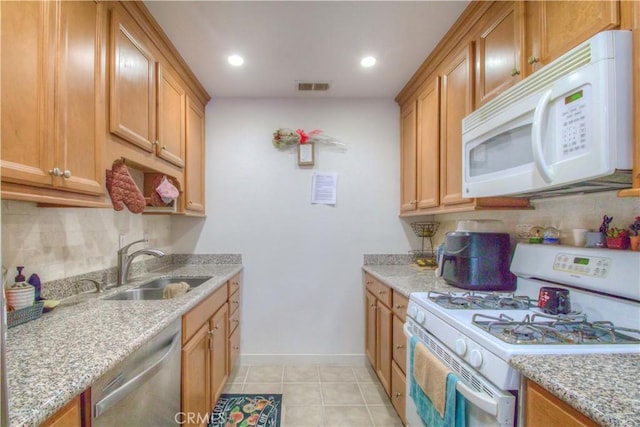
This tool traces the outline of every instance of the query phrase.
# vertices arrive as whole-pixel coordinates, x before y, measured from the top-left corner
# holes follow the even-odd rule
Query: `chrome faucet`
[[[139,243],[147,243],[149,239],[140,239],[124,246],[117,251],[117,287],[126,284],[129,269],[134,258],[140,255],[149,255],[157,257],[161,257],[165,255],[163,251],[156,249],[147,248],[139,250],[128,255],[128,249],[133,245]]]

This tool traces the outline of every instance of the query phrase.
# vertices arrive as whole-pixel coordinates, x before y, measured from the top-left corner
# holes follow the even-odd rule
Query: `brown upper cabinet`
[[[542,1],[472,2],[395,99],[401,105],[401,215],[405,216],[482,209],[520,209],[529,207],[527,199],[499,197],[468,199],[462,195],[462,140],[461,122],[464,117],[541,67],[600,31],[619,28],[640,30],[640,2],[622,2],[614,0],[569,2],[568,1]],[[635,133],[634,189],[619,192],[624,196],[640,196],[640,132]],[[640,117],[640,97],[634,97],[634,118]],[[640,60],[634,60],[634,77],[640,76]],[[640,51],[640,35],[634,38],[635,53]],[[640,93],[637,82],[634,91]]]
[[[620,0],[602,0],[598,1],[526,1],[526,46],[527,76],[560,56],[564,53],[601,31],[619,28],[620,24]]]
[[[104,141],[104,120],[103,89],[104,67],[102,52],[104,31],[104,4],[97,2],[36,1],[32,2],[3,2],[1,6],[2,70],[2,197],[7,199],[30,200],[44,203],[83,206],[104,206],[104,173],[103,169]]]
[[[475,75],[476,79],[475,102],[475,108],[479,107],[522,79],[524,63],[522,56],[522,47],[524,36],[524,2],[519,1],[495,2],[483,18],[483,24],[479,35],[475,41]]]
[[[185,180],[185,209],[187,213],[195,215],[204,214],[205,210],[205,180],[204,175],[205,153],[205,115],[203,107],[197,102],[187,96],[186,119],[186,157]]]
[[[160,62],[153,50],[152,43],[131,16],[114,8],[111,16],[110,73],[110,132],[150,153],[154,153],[159,157],[179,167],[184,167],[185,147],[185,125],[186,93],[177,77],[173,76],[170,70]]]

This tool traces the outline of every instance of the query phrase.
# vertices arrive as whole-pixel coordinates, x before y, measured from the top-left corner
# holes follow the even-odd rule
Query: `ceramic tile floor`
[[[283,393],[283,427],[360,427],[371,426],[388,427],[403,426],[371,367],[363,366],[246,366],[236,368],[230,377],[224,393]]]

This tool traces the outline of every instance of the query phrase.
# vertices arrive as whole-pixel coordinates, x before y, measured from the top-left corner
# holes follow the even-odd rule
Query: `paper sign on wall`
[[[336,205],[337,195],[337,182],[338,174],[334,172],[325,172],[327,173],[314,172],[312,178],[312,186],[311,203],[314,204]]]

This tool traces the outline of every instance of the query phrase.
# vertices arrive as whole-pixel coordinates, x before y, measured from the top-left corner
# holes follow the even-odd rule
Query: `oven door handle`
[[[468,401],[485,412],[495,417],[498,415],[499,404],[497,400],[492,399],[486,395],[474,391],[461,381],[456,382],[456,390]]]

